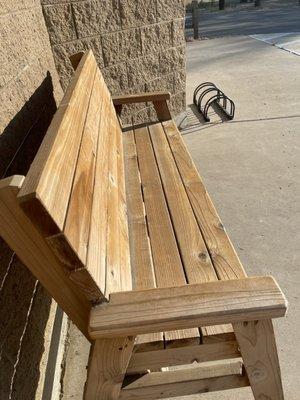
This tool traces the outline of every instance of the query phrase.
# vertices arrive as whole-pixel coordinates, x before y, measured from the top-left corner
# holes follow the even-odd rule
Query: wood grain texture
[[[231,359],[240,357],[240,353],[236,341],[229,341],[227,342],[222,342],[214,344],[205,344],[190,346],[188,346],[143,352],[134,353],[131,358],[127,371],[127,373],[138,373],[147,370],[156,370],[165,367],[193,364],[195,362],[200,363],[219,360]]]
[[[14,176],[0,181],[0,233],[2,237],[45,288],[75,324],[90,341],[89,335],[87,330],[90,310],[90,305],[86,298],[79,289],[69,278],[63,267],[57,259],[40,233],[21,208],[17,200],[17,196],[24,180],[24,177],[18,176]]]
[[[25,210],[47,236],[63,230],[64,223],[78,155],[81,138],[83,130],[97,66],[93,55],[90,50],[83,57],[77,69],[73,79],[55,115],[34,161],[25,179],[23,187],[19,194],[19,198]],[[37,213],[38,209],[32,208],[31,202],[40,204],[40,208],[45,210],[42,217]],[[54,231],[53,225],[57,226],[57,232]]]
[[[185,188],[207,246],[215,269],[220,280],[245,278],[246,274],[243,267],[227,234],[223,224],[207,192],[199,174],[191,157],[176,126],[173,121],[163,123],[164,128]]]
[[[280,369],[274,333],[272,321],[266,320],[238,323],[233,325],[237,340],[240,348],[244,363],[249,379],[255,400],[284,400]]]
[[[121,338],[107,339],[96,341],[92,349],[90,359],[87,382],[85,387],[84,400],[115,400],[119,399],[119,395],[127,367],[133,350],[134,342],[134,338],[129,338]]]
[[[197,283],[213,281],[218,279],[212,264],[208,250],[204,241],[184,186],[163,128],[162,124],[157,124],[149,127],[151,137],[166,197],[182,259],[186,277],[189,283]],[[203,336],[210,334],[220,335],[224,331],[223,327],[214,327],[206,328],[202,328]]]
[[[147,127],[134,130],[134,132],[139,166],[148,227],[152,255],[157,287],[177,286],[186,283],[184,271],[166,200],[159,172]],[[191,329],[193,330],[165,332],[164,335],[166,342],[176,340],[187,340],[199,343],[199,333],[197,329]]]
[[[120,395],[120,399],[141,399],[145,400],[175,397],[223,390],[240,387],[249,386],[248,378],[242,375],[242,364],[238,361],[230,361],[232,362],[212,363],[207,363],[202,366],[186,369],[147,374],[138,379],[134,382],[123,388]]]
[[[154,271],[148,234],[147,225],[140,178],[134,135],[134,131],[130,131],[123,134],[123,139],[125,163],[125,173],[126,191],[128,215],[129,232],[130,254],[131,266],[133,281],[133,289],[146,289],[156,287]],[[135,349],[140,351],[150,347],[159,348],[164,348],[163,337],[163,333],[155,333],[138,336],[136,340]]]
[[[186,285],[181,287],[153,289],[123,293],[112,294],[110,303],[101,305],[92,309],[90,321],[90,336],[95,338],[130,335],[189,328],[197,326],[205,326],[216,325],[233,322],[248,321],[281,317],[285,315],[287,308],[287,302],[280,289],[272,277],[258,277],[234,280],[211,282],[202,284]]]
[[[76,167],[66,218],[63,230],[64,234],[73,248],[78,257],[82,262],[83,268],[86,264],[87,251],[90,231],[91,214],[93,197],[95,173],[96,157],[102,104],[101,95],[103,83],[103,79],[98,69],[96,74],[88,109]]]
[[[215,208],[192,159],[176,126],[172,120],[162,123],[179,172],[184,185],[196,218],[206,245],[218,278],[222,280],[243,278],[246,277],[246,273],[228,236],[221,220]],[[231,326],[220,326],[218,327],[206,327],[202,328],[202,339],[204,343],[208,343],[221,340],[226,340],[233,334],[233,330]]]
[[[157,101],[170,100],[171,96],[169,92],[148,92],[146,93],[132,94],[117,96],[113,96],[112,98],[114,105],[119,105],[136,103],[152,101]]]

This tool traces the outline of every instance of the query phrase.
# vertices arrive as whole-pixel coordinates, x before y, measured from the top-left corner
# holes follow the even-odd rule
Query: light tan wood
[[[156,111],[157,115],[159,121],[166,121],[171,119],[171,114],[168,105],[166,101],[153,101],[153,104]]]
[[[208,252],[188,197],[172,153],[162,125],[158,124],[149,127],[150,132],[164,188],[178,243],[184,266],[185,273],[187,277],[188,283],[199,283],[213,281],[218,279],[214,269]],[[223,327],[215,327],[205,328],[201,329],[205,337],[209,334],[220,335],[224,331]]]
[[[147,127],[134,130],[143,193],[149,234],[157,287],[179,286],[186,283],[185,276],[175,236],[160,177]],[[199,333],[197,329],[192,329],[194,330],[165,332],[164,334],[166,342],[177,340],[189,340],[199,342]]]
[[[211,256],[214,267],[219,278],[223,280],[228,279],[237,279],[247,277],[242,265],[227,234],[223,224],[207,192],[199,174],[192,159],[174,122],[170,121],[163,123],[167,137],[179,171],[184,184],[200,228]]]
[[[92,309],[90,323],[90,335],[94,338],[131,335],[171,330],[222,324],[233,322],[247,321],[281,317],[285,315],[287,308],[287,302],[282,292],[272,277],[258,277],[238,280],[219,281],[172,288],[163,288],[132,292],[112,294],[110,303],[101,305]]]
[[[162,372],[158,372],[147,374],[129,385],[124,387],[120,394],[120,400],[128,399],[132,400],[137,399],[143,399],[145,400],[174,397],[224,390],[232,388],[250,386],[247,377],[242,375],[242,364],[238,361],[230,361],[232,362],[212,363],[208,363],[204,365],[187,369]]]
[[[199,225],[217,275],[220,280],[243,278],[247,276],[242,265],[227,234],[223,224],[209,196],[193,161],[173,120],[162,123],[171,148],[176,164],[190,201],[196,218]],[[231,333],[232,336],[233,330],[231,326],[224,326],[220,327],[210,327],[202,328],[202,339],[204,343],[208,343],[225,339],[226,340]]]
[[[234,324],[234,329],[243,358],[246,369],[254,396],[255,400],[265,399],[272,400],[284,400],[279,362],[278,357],[272,321],[270,320],[257,321],[238,323]]]
[[[0,181],[0,233],[2,237],[45,288],[49,293],[88,339],[89,335],[87,330],[89,317],[90,306],[85,297],[78,288],[69,278],[63,267],[54,255],[45,240],[21,208],[17,200],[17,196],[24,180],[23,176],[15,176]]]
[[[129,232],[130,252],[131,265],[133,280],[133,289],[145,289],[157,287],[156,285],[149,240],[141,186],[134,135],[134,131],[130,131],[123,134],[123,138],[125,161],[126,194],[127,198]],[[150,346],[157,348],[164,348],[163,337],[163,333],[155,333],[138,336],[136,340],[135,349],[144,350]]]
[[[131,356],[134,344],[134,338],[129,338],[120,338],[108,339],[96,341],[91,351],[88,375],[84,396],[84,400],[115,400],[119,399],[119,395],[128,364]]]
[[[74,70],[76,70],[84,54],[83,50],[82,52],[79,52],[70,56],[69,58],[71,63]]]
[[[132,289],[132,274],[130,260],[129,238],[128,225],[127,212],[126,195],[125,182],[124,159],[124,154],[122,136],[122,132],[115,113],[113,120],[115,121],[116,129],[117,158],[118,189],[118,214],[119,218],[118,222],[119,226],[120,254],[120,262],[119,266],[121,282],[120,289],[116,288],[112,291],[124,291]]]
[[[97,153],[97,160],[95,170],[95,177],[91,215],[89,242],[87,252],[86,269],[97,284],[103,294],[105,293],[106,281],[106,263],[107,241],[107,220],[108,198],[108,165],[110,134],[110,122],[113,110],[109,100],[105,93],[106,89],[104,85],[103,90],[103,97],[105,97],[102,110],[99,129],[99,133]]]
[[[146,93],[132,94],[117,96],[113,96],[112,98],[114,105],[119,105],[136,103],[152,101],[157,101],[157,102],[166,100],[170,100],[171,96],[169,92],[148,92]]]
[[[69,242],[74,249],[79,259],[82,261],[83,267],[86,265],[86,260],[90,229],[91,214],[93,197],[95,174],[96,157],[99,132],[99,128],[102,104],[102,100],[100,96],[103,84],[103,79],[98,69],[96,74],[86,118],[83,134],[81,142],[75,174],[63,231],[65,237],[67,237]]]
[[[25,179],[24,184],[19,194],[19,198],[26,212],[37,225],[47,236],[61,232],[63,228],[79,150],[80,143],[94,80],[97,65],[92,52],[88,51],[83,57],[76,71],[73,79],[52,122],[30,169]]]
[[[240,357],[240,353],[236,341],[229,341],[227,342],[222,342],[214,344],[205,344],[193,346],[178,347],[173,349],[166,349],[134,353],[130,361],[127,371],[127,373],[139,373],[140,371],[160,369],[159,368],[190,364],[195,362],[199,363],[218,360],[231,359]]]

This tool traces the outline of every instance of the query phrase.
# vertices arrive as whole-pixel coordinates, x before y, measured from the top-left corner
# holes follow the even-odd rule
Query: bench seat
[[[242,278],[246,275],[191,158],[180,134],[174,122],[170,120],[142,127],[134,128],[123,133],[126,187],[131,261],[134,288],[138,289],[175,286],[191,283],[201,283],[224,279],[233,279]],[[164,347],[178,345],[184,342],[205,343],[215,340],[226,340],[232,338],[232,328],[229,324],[221,326],[176,331],[139,338],[138,342],[146,341],[156,343],[164,339]]]

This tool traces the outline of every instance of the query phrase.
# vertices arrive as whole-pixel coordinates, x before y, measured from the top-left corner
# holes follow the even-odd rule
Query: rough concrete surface
[[[300,57],[269,45],[244,36],[240,36],[187,43],[187,104],[191,104],[193,91],[197,84],[211,80],[222,88],[226,94],[234,100],[237,108],[235,118],[232,122],[209,124],[202,124],[189,112],[191,125],[182,132],[186,143],[192,155],[239,255],[249,275],[274,275],[289,300],[289,312],[286,318],[275,321],[276,334],[286,399],[291,400],[298,400],[300,395],[300,383],[297,377],[297,368],[300,362],[300,337],[299,290],[300,238],[299,228],[300,218],[300,142],[299,138],[300,120],[300,75]],[[252,400],[253,396],[247,388],[239,391],[227,391],[228,395],[220,394],[207,395],[207,400]],[[199,396],[189,397],[196,400]]]

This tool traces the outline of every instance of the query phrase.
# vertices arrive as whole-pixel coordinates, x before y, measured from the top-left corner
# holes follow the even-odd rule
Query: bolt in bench
[[[283,317],[286,312],[286,299],[272,277],[248,278],[168,110],[169,94],[161,93],[124,96],[112,99],[91,51],[72,57],[75,74],[31,167],[26,177],[15,176],[0,181],[0,234],[48,291],[92,344],[85,395],[86,400],[156,399],[251,386],[255,400],[284,400],[278,358],[271,318]],[[119,119],[123,105],[137,102],[153,102],[159,122],[121,129]]]

